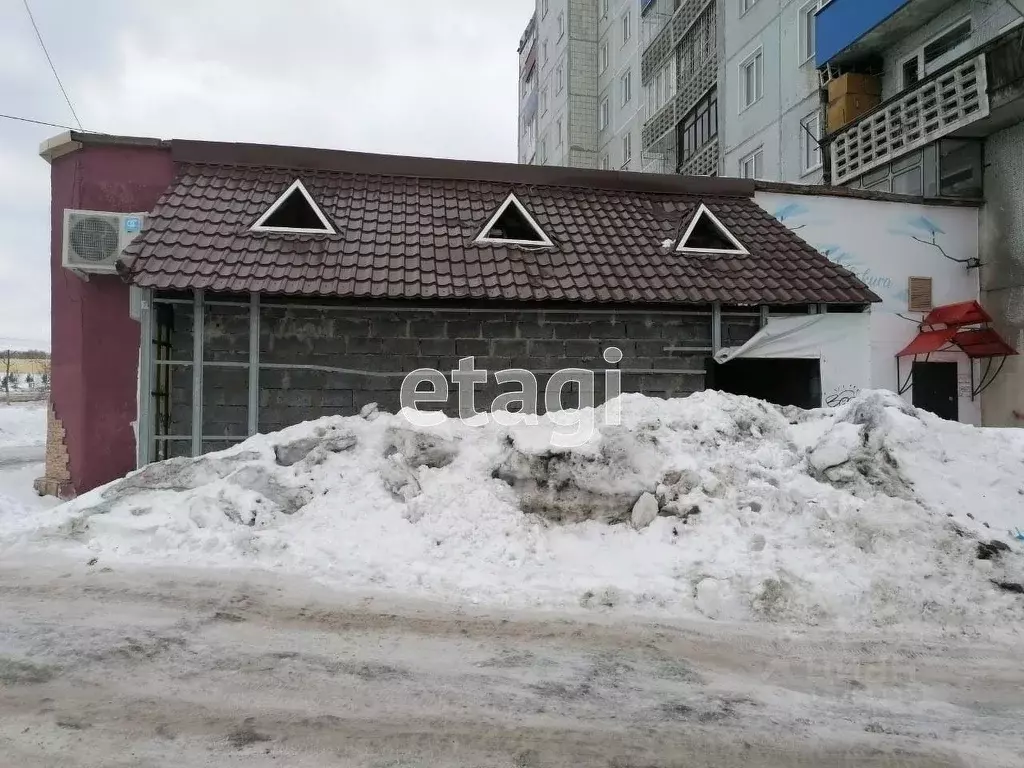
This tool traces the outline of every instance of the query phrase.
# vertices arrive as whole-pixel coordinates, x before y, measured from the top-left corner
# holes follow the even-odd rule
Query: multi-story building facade
[[[598,168],[603,157],[602,144],[610,144],[613,137],[629,133],[633,126],[623,115],[635,108],[631,66],[636,54],[635,27],[638,18],[633,3],[623,0],[537,0],[536,11],[523,36],[520,48],[520,89],[519,161],[525,163],[590,168]],[[612,19],[619,16],[618,37],[612,33]],[[632,164],[619,162],[615,167],[633,168]],[[613,84],[615,72],[620,72],[620,79]],[[612,46],[613,38],[621,44]]]
[[[720,25],[720,8],[726,0],[654,0],[647,4],[645,19],[645,43],[641,59],[641,79],[647,95],[647,117],[643,129],[644,170],[651,172],[681,173],[688,175],[718,175],[720,171],[720,135],[723,117],[719,109],[718,76],[720,53],[723,43]]]
[[[978,271],[984,303],[998,330],[1020,353],[1024,352],[1024,23],[1024,0],[833,0],[816,15],[817,66],[831,78],[846,75],[876,77],[880,85],[879,103],[865,113],[835,126],[824,138],[823,153],[826,179],[831,183],[880,191],[983,200],[980,230],[980,264],[944,251],[942,256],[963,261],[964,270]],[[985,424],[1024,426],[1024,361],[1019,353],[1000,362],[983,399]],[[923,240],[941,243],[942,233],[934,232]]]
[[[721,94],[723,174],[789,182],[816,184],[822,182],[822,161],[819,144],[824,129],[819,76],[815,62],[815,15],[830,0],[725,0],[722,7],[723,53],[718,75]]]
[[[717,25],[719,0],[538,0],[535,14],[521,40],[519,162],[605,169],[714,175],[718,174],[718,124],[716,86],[720,38]]]

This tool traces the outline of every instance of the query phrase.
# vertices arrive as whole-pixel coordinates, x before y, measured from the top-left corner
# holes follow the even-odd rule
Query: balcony
[[[876,56],[955,3],[959,0],[832,0],[816,14],[816,65],[846,65]]]
[[[709,6],[714,4],[715,0],[683,0],[672,16],[643,52],[641,62],[641,81],[645,86],[664,65],[686,35]]]
[[[1024,45],[1024,27],[1018,27],[996,38],[946,67],[887,100],[857,120],[828,136],[825,141],[830,152],[832,184],[842,185],[898,158],[945,137],[964,138],[981,138],[1021,120],[1024,109],[1024,58],[1020,53]]]
[[[642,148],[644,152],[657,152],[656,146],[669,136],[674,139],[676,127],[694,106],[717,83],[718,63],[718,55],[713,55],[696,68],[690,75],[681,77],[679,81],[677,93],[657,112],[645,122],[642,131]]]

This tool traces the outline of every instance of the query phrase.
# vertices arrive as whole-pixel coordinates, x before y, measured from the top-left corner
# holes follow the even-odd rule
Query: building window
[[[549,94],[548,87],[546,86],[541,90],[540,97],[540,109],[541,115],[545,115],[548,109]]]
[[[626,168],[632,161],[632,149],[631,132],[627,131],[622,137],[622,153],[623,159],[622,168]]]
[[[557,18],[558,39],[561,39],[564,35],[565,29],[565,25],[564,12],[560,12]]]
[[[676,57],[671,57],[666,63],[655,75],[646,87],[647,91],[648,116],[652,116],[670,101],[674,97],[676,90],[677,76]]]
[[[610,106],[608,97],[604,97],[600,102],[599,111],[599,130],[604,130],[608,127],[610,119]]]
[[[701,69],[714,58],[716,53],[717,3],[710,3],[707,7],[697,18],[691,27],[683,36],[677,48],[678,52],[678,79],[681,83],[700,73]]]
[[[627,70],[620,78],[621,97],[621,104],[624,106],[630,102],[631,98],[631,85],[632,81],[631,76],[631,71]]]
[[[684,162],[703,148],[706,144],[717,136],[718,118],[717,89],[712,89],[690,112],[679,124],[679,136],[680,162]]]
[[[920,78],[920,58],[919,53],[915,55],[903,62],[901,69],[902,73],[902,87],[906,88],[917,82]]]
[[[545,136],[540,139],[538,155],[540,163],[542,164],[546,163],[548,159],[547,150],[547,137]]]
[[[622,44],[625,45],[629,40],[631,36],[631,12],[627,10],[627,11],[622,17]]]
[[[542,43],[541,52],[542,66],[547,66],[548,62],[548,44],[546,38]]]
[[[556,147],[560,148],[563,144],[563,120],[560,116],[556,121]]]
[[[741,158],[739,162],[739,173],[742,178],[758,179],[763,178],[763,148],[760,147],[747,155]]]
[[[564,90],[565,80],[565,72],[563,63],[560,63],[556,69],[556,94],[560,94]]]
[[[969,51],[971,43],[972,26],[970,17],[965,17],[930,40],[911,56],[903,61],[901,66],[902,84],[905,89],[923,78],[941,69]]]
[[[822,158],[820,145],[821,133],[821,123],[819,111],[815,111],[803,119],[800,124],[801,128],[802,164],[802,172],[806,174],[817,169],[822,166]]]
[[[815,37],[815,17],[818,10],[825,5],[827,0],[813,0],[804,5],[799,11],[800,29],[801,63],[806,61],[814,56],[816,48]]]
[[[541,0],[542,18],[546,18],[549,10],[549,0]]]
[[[601,19],[606,19],[609,13],[609,0],[601,0]]]
[[[763,97],[763,52],[760,48],[740,64],[740,111],[749,107]]]
[[[599,49],[599,71],[602,75],[607,70],[609,62],[609,46],[607,40],[602,42]]]
[[[602,155],[600,163],[600,168],[603,170],[610,170],[611,165],[610,162],[610,157],[608,153]]]
[[[740,16],[746,13],[756,4],[758,0],[739,0]]]

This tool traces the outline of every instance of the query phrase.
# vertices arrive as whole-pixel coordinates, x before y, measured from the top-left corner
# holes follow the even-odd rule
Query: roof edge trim
[[[367,153],[328,149],[254,144],[197,141],[176,139],[171,142],[172,158],[179,164],[299,169],[312,171],[464,181],[475,181],[522,185],[573,187],[692,196],[754,198],[755,182],[749,179],[606,171],[590,169]]]

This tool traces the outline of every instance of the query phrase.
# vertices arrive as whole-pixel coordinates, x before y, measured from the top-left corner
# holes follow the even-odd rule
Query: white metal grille
[[[672,17],[642,54],[641,69],[641,82],[646,85],[674,52],[693,24],[706,14],[707,6],[711,5],[713,14],[717,3],[712,0],[682,0]],[[714,23],[712,23],[711,41],[714,48]]]
[[[685,161],[679,169],[679,174],[691,176],[710,176],[718,174],[719,145],[717,137],[707,143],[703,148]]]
[[[677,125],[717,82],[717,55],[713,55],[696,73],[691,72],[686,79],[680,78],[677,94],[668,103],[644,124],[642,134],[644,151],[656,152],[655,145],[667,137],[674,138]]]
[[[892,100],[864,118],[837,132],[831,140],[832,180],[834,184],[842,184],[894,159],[989,115],[985,61],[984,54],[960,63]]]

